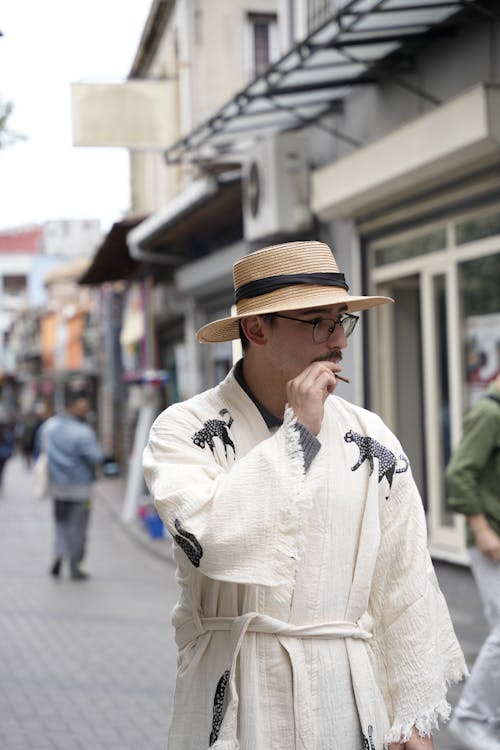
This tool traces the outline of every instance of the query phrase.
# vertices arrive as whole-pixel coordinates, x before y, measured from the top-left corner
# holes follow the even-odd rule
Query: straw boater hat
[[[239,322],[242,317],[291,310],[300,310],[327,305],[345,304],[348,312],[362,310],[392,301],[390,297],[374,296],[349,296],[344,274],[340,273],[331,249],[325,244],[314,240],[275,245],[252,253],[235,262],[233,271],[236,309],[235,315],[206,324],[198,331],[197,336],[200,342],[217,342],[233,340],[239,338]]]

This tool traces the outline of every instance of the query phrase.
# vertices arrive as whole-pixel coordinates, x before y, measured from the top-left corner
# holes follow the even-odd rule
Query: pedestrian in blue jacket
[[[80,392],[70,392],[66,399],[66,408],[64,412],[46,421],[41,429],[41,449],[47,453],[50,488],[50,495],[53,499],[55,526],[55,544],[54,559],[50,572],[55,577],[59,576],[64,558],[69,562],[71,579],[76,580],[83,580],[89,577],[80,567],[85,554],[87,534],[90,515],[92,495],[92,486],[95,480],[97,466],[102,463],[104,456],[93,429],[86,421],[90,405],[88,398]]]

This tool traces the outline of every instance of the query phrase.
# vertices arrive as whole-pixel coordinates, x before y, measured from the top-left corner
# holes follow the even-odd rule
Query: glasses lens
[[[313,329],[313,339],[315,343],[322,343],[326,342],[334,330],[336,325],[335,321],[328,319],[320,319],[315,325]]]
[[[351,316],[347,315],[340,320],[345,336],[348,337],[351,335],[355,328],[358,320],[358,316]]]
[[[357,316],[351,316],[345,315],[337,321],[330,319],[320,319],[315,325],[313,329],[313,340],[317,343],[325,343],[333,333],[338,323],[342,326],[344,334],[347,338],[351,335],[356,325],[358,319]]]

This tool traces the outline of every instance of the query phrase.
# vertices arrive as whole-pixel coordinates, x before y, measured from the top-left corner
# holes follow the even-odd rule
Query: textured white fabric
[[[378,417],[335,396],[328,397],[320,438],[322,448],[306,473],[303,456],[293,414],[287,409],[284,424],[271,435],[256,407],[230,374],[220,386],[165,411],[154,423],[144,455],[145,476],[159,512],[174,539],[180,598],[173,615],[179,652],[177,683],[168,750],[316,750],[381,750],[385,742],[408,738],[414,724],[423,735],[449,714],[446,687],[466,674],[465,664],[428,556],[425,521],[421,501],[400,444]]]

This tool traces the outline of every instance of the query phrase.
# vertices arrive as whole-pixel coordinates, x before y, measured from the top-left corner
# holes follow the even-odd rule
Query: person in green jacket
[[[480,651],[457,705],[448,729],[470,750],[500,750],[500,373],[489,388],[485,396],[479,400],[465,417],[462,438],[453,455],[446,471],[448,503],[450,508],[465,515],[467,519],[468,547],[472,571],[481,597],[490,632]]]

